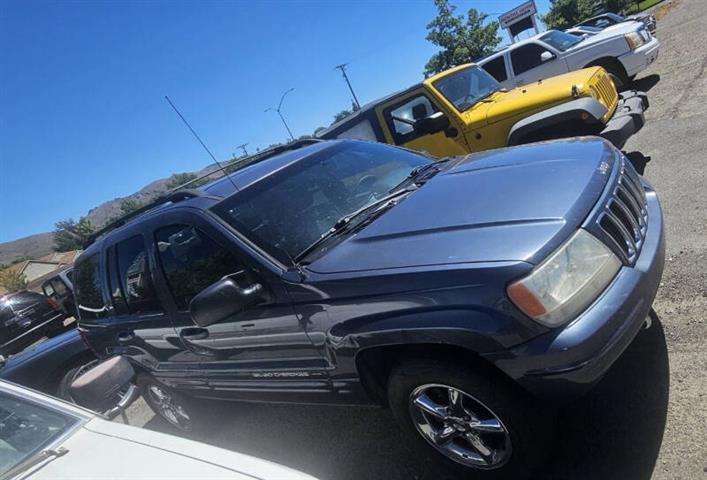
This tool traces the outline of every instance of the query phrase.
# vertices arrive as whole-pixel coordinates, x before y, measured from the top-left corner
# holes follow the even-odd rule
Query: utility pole
[[[243,150],[245,156],[248,156],[248,153],[245,147],[249,144],[247,142],[236,147],[237,148],[239,148]]]
[[[338,65],[334,68],[336,69],[340,69],[345,80],[352,95],[354,100],[355,110],[359,110],[360,108],[360,104],[358,100],[350,82],[346,73],[346,68],[348,64],[349,63],[345,63],[345,64]]]
[[[272,108],[272,107],[265,109],[264,113],[270,111],[275,111],[279,116],[289,135],[291,140],[294,141],[294,137],[281,112],[282,104],[286,95],[290,92],[294,90],[294,88],[291,88],[283,93],[277,108]]]

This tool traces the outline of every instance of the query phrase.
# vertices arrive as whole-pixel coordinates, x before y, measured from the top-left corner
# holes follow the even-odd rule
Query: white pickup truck
[[[578,37],[562,31],[550,30],[509,46],[476,62],[480,66],[497,79],[503,87],[511,88],[590,66],[601,66],[605,68],[618,88],[624,87],[640,72],[646,68],[658,57],[659,43],[641,22],[627,22],[613,26],[594,35],[586,37]]]

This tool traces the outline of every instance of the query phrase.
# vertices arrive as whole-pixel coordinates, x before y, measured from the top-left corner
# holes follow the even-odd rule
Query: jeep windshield
[[[217,204],[212,210],[240,233],[271,255],[284,263],[289,263],[327,235],[340,220],[356,212],[371,214],[378,211],[376,203],[410,184],[416,172],[429,171],[420,167],[433,163],[431,159],[405,150],[374,143],[349,141],[337,144],[308,156],[283,169],[272,174]],[[365,208],[372,205],[370,212]]]
[[[497,91],[501,88],[500,84],[489,74],[484,70],[476,66],[470,66],[445,76],[433,82],[433,86],[451,103],[460,111],[465,111],[477,102]]]
[[[538,39],[555,48],[560,51],[565,51],[583,41],[585,37],[580,37],[564,32],[554,30],[548,32]]]

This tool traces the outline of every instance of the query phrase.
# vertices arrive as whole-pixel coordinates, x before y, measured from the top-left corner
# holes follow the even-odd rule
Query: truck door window
[[[93,320],[105,317],[107,313],[106,307],[103,301],[101,290],[101,279],[99,271],[99,259],[97,254],[95,254],[83,261],[75,267],[73,276],[75,291],[79,314],[81,321]]]
[[[364,140],[377,141],[375,133],[369,120],[365,120],[365,119],[354,124],[349,128],[343,131],[336,136],[337,139],[359,139]]]
[[[485,70],[499,82],[507,81],[507,74],[505,60],[504,55],[499,55],[498,57],[493,59],[481,66]]]
[[[421,136],[413,130],[412,122],[430,115],[440,110],[424,95],[418,95],[395,105],[385,109],[384,116],[396,144],[403,144]]]
[[[158,229],[155,233],[155,238],[160,264],[170,290],[177,306],[181,310],[187,310],[191,299],[201,291],[227,275],[243,271],[244,267],[232,253],[219,245],[193,226],[183,225],[172,225]]]
[[[147,255],[142,235],[138,235],[117,243],[115,247],[117,258],[120,283],[129,311],[135,314],[161,312],[162,308],[156,296],[150,273]]]
[[[544,52],[548,51],[547,48],[535,43],[531,43],[519,47],[511,51],[511,62],[515,74],[519,75],[527,71],[542,65],[541,54]]]

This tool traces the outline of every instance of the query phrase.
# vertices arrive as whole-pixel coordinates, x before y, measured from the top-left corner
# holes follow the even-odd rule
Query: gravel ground
[[[707,479],[707,323],[703,315],[707,307],[707,200],[704,164],[707,154],[707,79],[704,74],[707,63],[707,2],[703,0],[672,0],[658,5],[658,36],[662,45],[658,61],[639,76],[637,88],[649,91],[651,104],[644,129],[631,139],[626,148],[651,157],[644,174],[658,190],[664,209],[667,239],[666,269],[655,306],[657,315],[650,329],[642,331],[601,383],[590,394],[561,411],[557,441],[550,447],[552,459],[536,480],[583,479]],[[400,437],[400,433],[387,411],[374,409],[292,406],[242,405],[216,405],[210,409],[211,429],[192,438],[276,461],[326,479],[444,479],[433,460]],[[139,400],[129,411],[130,423],[175,434]]]

